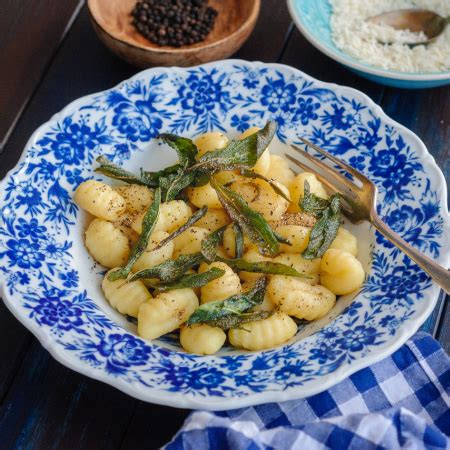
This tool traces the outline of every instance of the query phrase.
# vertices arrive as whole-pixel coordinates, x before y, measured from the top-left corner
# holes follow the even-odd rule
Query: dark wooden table
[[[29,332],[12,316],[0,301],[0,449],[18,448],[37,449],[133,449],[156,448],[168,441],[182,423],[188,411],[153,405],[136,400],[111,387],[73,372],[55,361]],[[2,67],[0,75],[0,179],[16,163],[30,134],[41,124],[71,101],[83,95],[109,88],[135,73],[137,69],[118,59],[101,44],[91,28],[86,8],[81,0],[39,0],[3,0],[0,4],[0,59]],[[362,79],[326,57],[310,45],[293,26],[283,0],[264,0],[259,20],[255,30],[246,44],[234,57],[242,59],[284,63],[296,67],[321,80],[352,86],[366,93],[392,117],[418,134],[425,143],[448,179],[450,175],[450,88],[416,91],[387,88]],[[439,306],[423,328],[435,335],[449,350],[450,336],[450,310],[440,298]]]

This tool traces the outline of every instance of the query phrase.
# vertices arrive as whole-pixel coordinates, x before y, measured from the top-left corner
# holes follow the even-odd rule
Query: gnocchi
[[[332,292],[323,286],[319,285],[311,285],[296,278],[276,275],[272,277],[267,288],[267,294],[270,300],[279,307],[279,310],[289,315],[299,319],[314,320],[321,318],[331,310],[335,303],[336,297]]]
[[[175,260],[181,255],[185,255],[200,252],[201,248],[201,243],[203,239],[210,234],[208,230],[198,227],[194,226],[189,228],[178,236],[173,240],[173,249],[174,247],[173,256]]]
[[[304,197],[304,185],[306,180],[310,187],[310,192],[318,196],[318,197],[326,199],[328,196],[322,184],[313,173],[308,172],[304,172],[297,175],[292,181],[289,185],[289,189],[291,197],[291,203],[289,206],[288,211],[293,213],[300,212],[299,200]]]
[[[91,214],[101,219],[113,221],[118,219],[126,210],[126,203],[123,197],[110,186],[104,183],[94,180],[89,180],[81,183],[77,188],[75,192],[74,198],[77,204]]]
[[[205,153],[225,148],[229,142],[228,138],[222,133],[218,132],[210,132],[202,135],[197,138],[194,142],[196,145],[198,150],[197,159],[201,158]],[[215,174],[215,178],[222,184],[225,184],[238,177],[237,171],[221,171]]]
[[[364,270],[360,261],[352,254],[346,251],[331,248],[326,251],[322,258],[320,269],[321,284],[337,295],[344,295],[349,294],[361,288],[365,278]]]
[[[230,223],[230,219],[227,213],[222,209],[208,209],[205,215],[198,221],[194,224],[198,227],[206,229],[210,232],[212,232]]]
[[[253,180],[240,180],[232,183],[230,188],[242,196],[249,206],[256,211],[263,215],[264,218],[269,221],[275,221],[281,219],[288,208],[289,202],[284,198],[275,192],[271,186],[266,181],[258,179]],[[278,186],[283,189],[282,185]]]
[[[174,200],[169,202],[161,204],[159,217],[155,225],[154,231],[164,231],[168,233],[171,233],[184,224],[192,215],[192,208],[185,202],[181,200]],[[131,226],[133,230],[139,234],[142,232],[142,223],[144,214],[136,216]]]
[[[270,159],[269,174],[271,178],[281,183],[285,186],[289,186],[295,178],[294,172],[289,168],[289,164],[287,160],[280,156],[275,154],[271,154]]]
[[[273,261],[292,267],[298,272],[306,277],[302,281],[312,284],[319,284],[319,278],[321,259],[319,258],[311,260],[305,259],[299,254],[285,253],[287,254],[281,254],[273,259]]]
[[[211,326],[204,324],[196,324],[198,325],[186,326],[181,327],[180,334],[180,342],[183,348],[188,352],[203,355],[208,355],[216,353],[224,344],[226,339],[226,333],[220,328]]]
[[[138,332],[140,336],[146,339],[155,339],[163,335],[179,328],[189,317],[199,305],[198,299],[193,289],[179,289],[160,294],[151,300],[140,305],[138,313]]]
[[[192,204],[198,208],[205,206],[209,208],[216,209],[221,209],[222,205],[215,190],[213,188],[209,182],[203,186],[197,187],[189,187],[187,190],[187,196],[189,200]]]
[[[194,142],[198,150],[197,158],[198,159],[206,153],[212,151],[225,148],[229,141],[226,135],[220,132],[210,132],[201,135],[194,140]]]
[[[283,253],[288,253],[299,254],[303,252],[307,247],[309,242],[310,232],[310,228],[304,226],[296,225],[284,225],[276,227],[276,232],[282,237],[288,240],[291,245],[283,244],[280,245],[280,251]]]
[[[113,281],[108,281],[108,275],[111,271],[105,275],[105,276],[102,282],[102,289],[106,298],[113,308],[124,314],[137,318],[140,306],[151,299],[152,297],[150,293],[141,280],[130,282],[124,279]]]
[[[242,291],[240,280],[237,274],[226,264],[222,262],[215,262],[202,268],[202,272],[214,267],[224,270],[225,272],[221,277],[213,280],[201,287],[201,303],[207,303],[213,301],[223,300],[234,295],[241,293]]]
[[[337,236],[331,244],[329,248],[347,251],[356,257],[358,252],[358,245],[356,237],[350,232],[341,226],[338,231]]]
[[[297,333],[297,326],[294,320],[288,314],[281,312],[277,312],[267,318],[262,320],[246,323],[244,328],[231,329],[228,334],[229,339],[231,344],[236,347],[254,351],[261,350],[277,346],[291,339]]]
[[[169,234],[163,231],[156,231],[151,235],[146,249],[133,265],[132,270],[136,272],[144,269],[153,267],[166,261],[172,258],[175,244],[174,241],[170,241],[162,247],[154,251],[154,249],[158,244],[169,236]]]
[[[122,231],[114,226],[112,223],[101,219],[94,219],[89,225],[85,234],[85,243],[88,250],[95,260],[104,266],[110,268],[126,264],[130,253],[128,239]]]
[[[150,184],[152,188],[142,185],[143,179],[134,179],[130,173],[129,184],[112,187],[97,180],[88,180],[79,185],[74,195],[77,204],[91,214],[85,233],[86,248],[95,260],[110,270],[102,280],[101,285],[106,301],[119,312],[137,319],[137,334],[144,339],[151,340],[179,329],[180,346],[187,352],[211,356],[223,347],[227,339],[232,346],[251,351],[264,350],[285,343],[296,335],[297,325],[293,318],[310,321],[324,318],[334,306],[338,296],[356,292],[362,285],[366,275],[358,258],[358,239],[341,225],[336,233],[336,225],[325,230],[314,225],[322,216],[311,206],[313,198],[303,204],[304,211],[300,210],[299,202],[305,195],[305,182],[309,184],[310,192],[325,200],[323,208],[330,208],[327,192],[317,177],[309,172],[294,174],[287,160],[265,147],[252,168],[245,158],[235,161],[236,143],[231,146],[227,136],[220,132],[208,132],[197,137],[186,164],[192,166],[179,170],[174,177],[172,169],[161,171]],[[224,188],[220,200],[211,182],[201,186],[196,183],[178,185],[188,171],[195,170],[196,181],[203,165],[195,163],[208,153],[211,179],[233,191],[234,195]],[[239,152],[253,152],[255,139],[249,139],[250,146],[241,141],[261,129],[253,126],[239,136]],[[236,260],[236,223],[243,229],[242,255]],[[161,198],[158,215],[151,206]],[[196,214],[197,209],[203,207],[207,209],[203,216]],[[276,274],[269,261],[278,263]],[[255,176],[242,169],[250,169],[260,175]],[[287,268],[294,268],[300,275],[294,273]]]
[[[127,211],[131,213],[140,213],[145,212],[152,202],[153,200],[153,193],[150,189],[145,186],[130,184],[132,185],[117,186],[113,190],[121,195],[125,202]]]

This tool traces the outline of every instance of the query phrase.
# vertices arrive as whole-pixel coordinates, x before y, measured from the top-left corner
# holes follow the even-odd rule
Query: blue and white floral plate
[[[163,130],[191,136],[213,129],[236,135],[251,125],[263,125],[270,117],[279,123],[278,138],[287,143],[296,143],[299,136],[305,136],[347,161],[370,177],[380,188],[380,215],[404,238],[444,265],[448,265],[450,250],[450,223],[447,210],[445,180],[421,141],[414,134],[390,119],[364,94],[349,88],[320,82],[293,68],[281,65],[228,60],[187,69],[151,69],[140,73],[110,90],[76,100],[38,129],[30,139],[19,163],[0,184],[0,274],[1,294],[8,308],[31,331],[58,361],[83,374],[110,384],[139,399],[178,407],[217,410],[304,397],[326,389],[356,371],[390,354],[418,329],[434,307],[439,290],[421,270],[367,226],[354,228],[362,243],[360,256],[370,273],[362,291],[353,298],[343,298],[338,302],[337,317],[322,330],[317,326],[301,331],[290,343],[272,350],[251,353],[225,348],[216,356],[201,357],[184,353],[171,336],[149,343],[137,337],[134,326],[109,307],[101,294],[100,279],[103,269],[95,265],[83,245],[85,216],[72,201],[73,189],[82,181],[93,176],[92,167],[96,156],[103,153],[133,170],[141,165],[154,170],[174,161],[175,156],[151,139]],[[374,247],[370,264],[369,243]]]

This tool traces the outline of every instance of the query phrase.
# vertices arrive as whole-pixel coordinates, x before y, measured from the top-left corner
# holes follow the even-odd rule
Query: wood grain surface
[[[78,9],[82,4],[82,0],[65,0],[64,4],[50,0],[1,0],[0,5],[0,28],[1,32],[0,47],[0,60],[1,64],[0,79],[0,152],[17,120],[36,88],[60,43],[69,29],[72,18],[76,16]]]
[[[167,442],[181,425],[189,411],[148,404],[134,399],[105,384],[87,378],[66,368],[54,360],[0,302],[0,444],[0,448],[55,449],[150,449],[157,448]],[[277,0],[263,0],[259,19],[255,29],[247,42],[235,56],[243,59],[285,63],[298,68],[322,80],[351,86],[363,91],[384,108],[391,117],[410,128],[422,138],[449,180],[450,176],[449,150],[450,88],[416,91],[385,88],[361,78],[324,56],[309,44],[292,25],[284,2]],[[29,88],[26,96],[29,100],[0,156],[0,178],[15,165],[30,134],[41,124],[71,101],[83,95],[109,88],[135,73],[136,69],[116,57],[99,41],[90,24],[88,14],[84,6],[62,42],[56,37],[52,42],[46,67],[41,69],[39,81]],[[77,5],[76,1],[67,0],[61,8],[62,2],[53,2],[48,12],[53,22],[45,26],[63,31],[70,20],[69,5]],[[429,331],[437,328],[437,335],[449,350],[450,322],[448,307],[438,322],[438,310],[426,326]],[[0,131],[4,123],[13,123],[19,109],[9,107],[15,94],[0,92],[0,102],[3,114],[0,121]],[[31,61],[35,54],[43,51],[39,40],[35,40],[22,58]],[[31,62],[11,59],[11,72],[17,73]],[[0,25],[23,19],[14,17],[0,17]],[[22,0],[30,6],[43,5],[46,1]],[[60,4],[60,11],[50,10]]]

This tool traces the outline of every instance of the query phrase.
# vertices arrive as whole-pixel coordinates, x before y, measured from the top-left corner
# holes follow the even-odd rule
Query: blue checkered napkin
[[[356,373],[329,390],[306,399],[279,403],[274,403],[216,413],[199,411],[191,413],[182,428],[164,449],[253,449],[305,449],[310,450],[326,448],[339,449],[394,449],[398,448],[417,449],[450,449],[450,360],[438,343],[430,336],[424,333],[418,333],[390,357]]]

